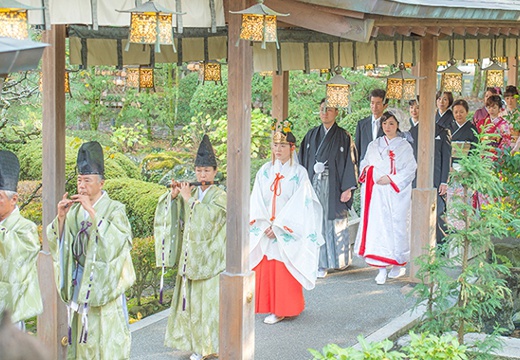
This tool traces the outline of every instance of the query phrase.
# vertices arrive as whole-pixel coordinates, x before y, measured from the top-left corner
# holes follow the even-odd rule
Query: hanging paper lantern
[[[276,12],[263,4],[263,0],[258,0],[258,4],[254,5],[247,9],[240,11],[229,11],[233,14],[242,14],[242,22],[241,26],[240,39],[255,42],[262,42],[261,48],[265,50],[267,42],[275,42],[278,49],[279,45],[277,37],[277,16],[287,16],[290,14],[284,14]]]
[[[176,53],[173,37],[172,14],[183,15],[186,13],[180,13],[170,10],[159,5],[151,0],[139,6],[128,10],[116,10],[125,13],[131,13],[131,18],[128,42],[126,49],[128,52],[130,43],[155,45],[155,52],[160,52],[160,45],[171,45]]]
[[[336,74],[330,79],[321,83],[322,85],[326,85],[326,99],[325,104],[327,107],[342,108],[347,108],[349,105],[351,89],[352,83],[346,80],[342,75],[342,68],[338,65],[334,70]]]

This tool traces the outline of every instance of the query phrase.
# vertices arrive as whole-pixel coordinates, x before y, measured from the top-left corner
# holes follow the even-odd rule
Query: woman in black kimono
[[[463,147],[465,143],[470,145],[468,149],[471,148],[471,144],[478,142],[476,135],[477,130],[473,123],[467,119],[469,108],[468,104],[464,99],[459,99],[453,103],[452,108],[453,115],[455,120],[451,129],[452,143],[452,149]],[[452,156],[452,163],[456,163],[458,159],[454,149]]]
[[[477,135],[476,137],[477,130],[474,124],[467,119],[469,108],[468,104],[465,100],[459,99],[453,103],[452,108],[455,121],[452,128],[452,168],[451,173],[459,171],[458,160],[470,150],[478,140]],[[452,204],[454,200],[454,197],[462,197],[464,194],[464,190],[461,185],[453,181],[448,188],[446,204],[447,210],[447,223],[456,229],[462,229],[465,225],[463,221],[457,219],[451,213]],[[456,251],[454,248],[450,251]],[[476,197],[472,200],[476,201]]]
[[[442,92],[438,91],[436,95],[436,103],[437,109],[435,115],[435,122],[440,126],[446,129],[451,129],[454,124],[454,120],[452,110],[450,109],[452,105],[454,100],[452,92]]]

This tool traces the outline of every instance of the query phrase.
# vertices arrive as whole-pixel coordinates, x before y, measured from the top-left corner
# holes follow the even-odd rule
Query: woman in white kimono
[[[403,137],[399,136],[399,123],[392,113],[386,112],[381,118],[381,125],[385,135],[378,138],[369,144],[365,157],[360,165],[361,199],[361,226],[358,232],[355,247],[355,253],[364,258],[368,265],[379,268],[379,272],[375,279],[377,284],[385,284],[387,276],[387,266],[393,266],[387,277],[396,278],[404,275],[405,271],[404,267],[409,259],[410,252],[408,227],[410,215],[410,208],[412,184],[417,166],[411,145]]]
[[[324,241],[322,235],[322,208],[309,180],[306,169],[297,163],[297,159],[294,152],[296,140],[291,132],[276,132],[273,137],[272,154],[273,159],[261,167],[256,176],[251,196],[250,247],[250,263],[256,274],[256,282],[255,309],[256,313],[269,313],[263,323],[274,324],[289,316],[297,316],[304,310],[303,288],[309,290],[314,288],[317,275],[319,250]]]

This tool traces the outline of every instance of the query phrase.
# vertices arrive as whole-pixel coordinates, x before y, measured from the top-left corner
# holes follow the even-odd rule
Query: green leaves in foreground
[[[421,360],[440,360],[444,359],[457,360],[464,360],[468,359],[466,353],[467,349],[465,345],[460,345],[456,337],[450,334],[438,336],[427,333],[417,334],[410,332],[410,344],[397,351],[392,341],[386,339],[382,341],[369,343],[361,335],[357,338],[362,349],[356,349],[352,347],[342,348],[335,344],[328,344],[323,348],[321,353],[313,349],[308,349],[314,360],[326,360],[330,359],[341,360],[393,360],[398,359]]]

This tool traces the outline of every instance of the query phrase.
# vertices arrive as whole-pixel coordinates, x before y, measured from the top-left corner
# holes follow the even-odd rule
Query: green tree
[[[195,151],[201,141],[204,134],[208,134],[213,146],[219,164],[219,168],[225,175],[227,166],[227,128],[228,124],[226,116],[222,116],[219,118],[215,118],[207,114],[205,115],[201,114],[194,116],[191,123],[184,128],[183,135],[180,137],[177,145],[181,146],[185,146],[193,152]],[[270,145],[270,126],[272,119],[257,109],[251,113],[251,159],[265,159],[269,153]]]
[[[456,331],[459,343],[464,344],[464,335],[469,331],[482,329],[481,319],[495,316],[501,310],[501,302],[511,294],[501,275],[508,274],[508,269],[503,265],[498,264],[493,249],[492,237],[500,237],[505,235],[507,227],[504,221],[511,216],[499,206],[485,205],[479,210],[473,208],[471,199],[475,191],[489,199],[497,199],[503,197],[503,185],[495,172],[489,146],[478,142],[466,157],[460,154],[459,169],[453,172],[450,181],[452,186],[460,185],[463,189],[462,195],[453,195],[452,209],[449,209],[449,234],[445,245],[437,251],[433,250],[419,259],[420,269],[417,276],[421,281],[412,292],[418,296],[418,302],[426,300],[427,308],[424,319],[419,328],[439,335],[447,331]],[[485,353],[499,344],[494,333],[479,345],[479,350]],[[442,255],[448,253],[452,248],[460,249],[460,253],[450,258]],[[463,227],[455,228],[451,223],[456,220],[463,222]]]
[[[7,149],[15,151],[19,149],[28,142],[40,136],[41,132],[41,102],[37,95],[39,94],[38,87],[39,76],[38,72],[25,72],[11,74],[6,78],[0,93],[0,149]]]
[[[88,121],[91,130],[98,130],[100,122],[103,118],[109,114],[109,110],[102,102],[102,97],[108,93],[114,85],[110,76],[104,74],[101,67],[91,67],[79,71],[77,78],[79,81],[78,99],[75,99],[76,105],[71,108],[75,111],[69,115],[76,118],[80,122]]]

